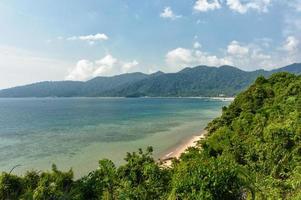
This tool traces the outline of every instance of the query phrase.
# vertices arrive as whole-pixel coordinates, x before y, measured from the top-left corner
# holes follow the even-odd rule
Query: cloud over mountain
[[[128,62],[121,61],[109,54],[107,54],[107,55],[100,59],[99,60],[91,61],[85,59],[81,60],[78,61],[75,67],[70,70],[68,74],[65,78],[67,80],[86,80],[99,76],[107,76],[117,74],[121,73],[119,72],[125,73],[129,72],[135,69],[134,67],[138,65],[138,61],[135,60]]]

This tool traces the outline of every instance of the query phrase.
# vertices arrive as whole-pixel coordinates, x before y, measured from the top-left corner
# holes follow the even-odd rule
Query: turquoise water
[[[220,115],[221,107],[230,103],[215,100],[191,98],[41,98],[29,98],[27,99],[0,99],[0,171],[9,171],[14,165],[21,165],[13,171],[18,174],[30,169],[44,170],[49,169],[52,163],[56,163],[60,169],[68,169],[72,167],[75,172],[76,176],[80,176],[97,167],[98,160],[104,158],[112,159],[117,164],[122,163],[126,152],[136,150],[140,147],[154,146],[154,156],[158,158],[185,139],[197,134],[214,118]]]

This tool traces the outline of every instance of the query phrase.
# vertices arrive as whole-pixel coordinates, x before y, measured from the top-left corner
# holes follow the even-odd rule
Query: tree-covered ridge
[[[97,77],[91,80],[85,82],[77,81],[57,81],[51,82],[47,81],[23,86],[0,90],[0,97],[139,97],[143,96],[156,97],[181,97],[204,96],[218,96],[222,94],[226,96],[234,96],[252,84],[258,76],[262,75],[267,77],[276,72],[288,72],[297,74],[301,74],[301,62],[284,67],[269,71],[262,70],[246,71],[230,66],[211,67],[207,66],[198,66],[190,68],[186,68],[176,73],[167,73],[159,72],[151,74],[135,73],[130,73],[109,77]]]
[[[0,176],[0,199],[140,199],[166,199],[170,200],[189,199],[197,200],[218,199],[301,199],[301,76],[281,72],[273,75],[269,78],[259,77],[252,86],[244,92],[238,95],[230,106],[224,108],[221,116],[207,125],[208,137],[199,143],[198,147],[191,148],[181,156],[179,160],[174,160],[170,167],[163,167],[152,158],[152,148],[148,148],[146,152],[128,153],[125,159],[127,163],[117,168],[110,160],[100,160],[99,168],[88,175],[78,180],[74,180],[72,171],[66,172],[61,172],[54,166],[52,172],[29,172],[21,177],[5,173]]]
[[[232,160],[247,171],[253,183],[257,199],[263,199],[268,196],[271,199],[301,199],[301,131],[301,77],[286,73],[280,73],[271,76],[268,80],[262,77],[257,79],[255,84],[251,86],[248,90],[239,95],[235,100],[228,108],[224,108],[222,116],[216,119],[208,125],[209,136],[207,140],[202,143],[204,149],[202,153],[208,155],[208,157],[227,157]]]

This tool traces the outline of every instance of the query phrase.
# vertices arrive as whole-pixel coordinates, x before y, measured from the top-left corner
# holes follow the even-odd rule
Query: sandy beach
[[[183,152],[184,153],[189,147],[193,147],[196,146],[197,142],[198,141],[205,138],[206,132],[206,130],[202,130],[199,135],[195,136],[192,137],[187,140],[181,144],[171,150],[166,154],[162,157],[161,156],[160,160],[163,161],[163,165],[168,166],[171,164],[171,159],[174,158],[179,158]]]

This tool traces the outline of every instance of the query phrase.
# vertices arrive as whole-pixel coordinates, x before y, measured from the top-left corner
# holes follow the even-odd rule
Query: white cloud
[[[238,42],[239,46],[248,49],[248,51],[244,50],[237,51],[237,54],[230,54],[227,50],[227,54],[225,56],[235,64],[233,65],[246,70],[251,70],[263,68],[266,69],[271,69],[282,66],[288,65],[295,62],[300,62],[301,54],[299,47],[300,47],[300,43],[298,39],[292,36],[288,36],[285,40],[281,46],[279,45],[272,46],[271,40],[267,38],[259,39],[255,40],[255,42],[244,45]],[[268,42],[268,46],[264,41]],[[232,42],[227,46],[229,46],[234,42]],[[238,53],[242,51],[244,53]]]
[[[272,0],[197,0],[195,4],[194,5],[194,10],[198,11],[199,12],[206,12],[212,10],[220,9],[222,7],[222,3],[225,2],[230,9],[236,12],[243,14],[249,11],[250,10],[254,10],[258,12],[266,12],[268,11],[268,7],[272,4]],[[297,6],[296,10],[301,10],[301,4],[299,3],[295,3],[294,6]],[[299,2],[301,0],[294,0]]]
[[[301,62],[301,14],[300,16],[301,8],[301,0],[290,0],[285,2],[293,9],[290,9],[288,13],[287,11],[284,15],[284,25],[282,29],[282,33],[285,38],[285,40],[282,45],[279,49],[280,50],[283,52],[281,53],[286,55],[281,58],[287,62]]]
[[[139,63],[137,62],[139,61],[134,60],[130,62],[124,62],[117,59],[108,53],[107,55],[100,59],[95,61],[83,60],[78,61],[75,67],[69,71],[69,74],[64,78],[67,80],[80,80],[84,81],[98,76],[109,76],[123,73],[132,72]]]
[[[194,10],[198,11],[199,12],[206,12],[206,11],[219,9],[221,8],[221,4],[220,4],[219,0],[197,0],[194,6]]]
[[[206,52],[203,52],[199,50],[196,50],[195,53],[195,62],[196,62],[202,65],[216,66],[225,65],[232,65],[232,61],[231,61],[226,57],[221,58],[215,55],[212,55]]]
[[[95,69],[94,64],[94,63],[88,60],[82,60],[78,61],[75,68],[71,70],[69,74],[67,75],[66,79],[69,80],[86,80],[92,77],[92,73],[93,74]]]
[[[284,50],[290,53],[294,53],[294,52],[298,51],[298,49],[300,42],[296,37],[292,36],[288,36],[286,39],[285,44],[284,42],[283,48]]]
[[[226,57],[232,62],[234,66],[238,67],[245,70],[253,70],[262,68],[269,69],[275,67],[275,63],[270,54],[264,53],[262,49],[258,46],[254,44],[249,44],[247,48],[248,48],[248,51],[239,51],[235,54],[227,52],[225,56]],[[228,46],[231,45],[230,43]]]
[[[271,3],[271,0],[247,0],[243,1],[239,0],[227,0],[227,4],[231,10],[235,11],[239,13],[243,14],[249,11],[250,10],[255,10],[259,12],[266,12],[268,11],[268,7]]]
[[[277,46],[273,47],[270,46],[270,39],[266,38],[258,39],[253,42],[245,44],[234,40],[229,43],[225,48],[221,49],[219,55],[214,55],[205,51],[193,48],[189,49],[180,47],[172,50],[167,53],[165,57],[165,62],[169,68],[168,70],[173,72],[181,69],[188,66],[206,65],[210,66],[231,65],[239,68],[244,70],[267,69],[271,69],[282,66],[288,65],[295,62],[301,62],[301,55],[300,46],[301,42],[296,37],[290,36],[286,38],[281,47]],[[267,41],[269,48],[267,48],[267,44],[261,41]]]
[[[179,15],[175,15],[171,8],[169,7],[165,7],[163,11],[162,12],[161,14],[160,12],[160,17],[164,18],[168,18],[174,20],[178,18],[180,18],[183,16]]]
[[[179,48],[174,49],[170,51],[166,54],[166,61],[169,66],[176,67],[183,67],[178,65],[188,65],[194,61],[194,59],[193,55],[192,50],[179,47]]]
[[[98,40],[100,41],[109,39],[108,38],[108,36],[102,33],[100,34],[99,32],[98,34],[92,35],[83,36],[79,36],[79,39],[82,40],[94,41],[98,41]]]
[[[125,73],[130,71],[136,66],[139,64],[138,61],[134,60],[132,62],[124,63],[122,66],[122,72]]]
[[[195,50],[187,49],[179,47],[170,51],[166,54],[166,62],[169,67],[168,71],[176,71],[184,67],[190,66],[201,65],[205,65],[216,66],[220,65],[231,64],[227,59],[223,58],[218,58],[217,56],[208,54],[208,53],[200,51],[201,50]]]
[[[201,48],[201,44],[198,42],[194,42],[193,46],[195,49],[200,48]]]
[[[95,62],[95,69],[92,75],[92,77],[94,77],[102,75],[111,75],[113,73],[114,69],[114,65],[118,62],[117,59],[112,56],[112,55],[109,54],[102,58],[103,59],[97,60]]]
[[[227,49],[227,53],[231,54],[232,55],[243,56],[247,54],[248,54],[249,50],[249,48],[245,46],[240,45],[239,42],[235,41],[233,41],[228,45]]]
[[[79,40],[88,42],[88,44],[92,45],[96,43],[94,42],[100,41],[104,41],[109,39],[109,38],[106,34],[102,33],[98,33],[94,35],[75,36],[69,37],[68,36],[67,40]]]
[[[112,56],[113,55],[107,54],[106,56],[100,59],[95,61],[96,64],[102,66],[100,65],[113,66],[117,61],[117,59]]]

